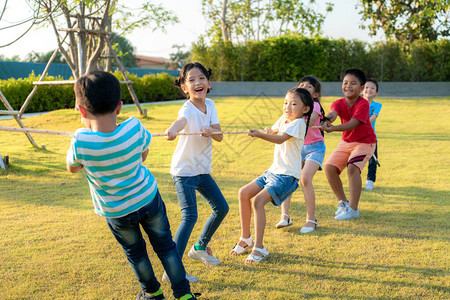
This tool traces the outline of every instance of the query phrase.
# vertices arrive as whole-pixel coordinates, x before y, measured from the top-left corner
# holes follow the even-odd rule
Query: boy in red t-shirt
[[[356,69],[350,69],[345,71],[342,86],[344,97],[332,103],[330,110],[321,125],[321,129],[327,132],[339,131],[343,132],[342,138],[334,151],[330,155],[325,163],[325,172],[329,183],[339,202],[337,211],[335,213],[335,220],[345,220],[360,217],[358,206],[362,187],[361,172],[365,164],[372,156],[374,152],[376,143],[376,137],[369,118],[369,105],[368,101],[360,96],[364,88],[366,77],[363,71]],[[346,166],[349,180],[350,201],[347,200],[342,183],[339,175]],[[341,120],[341,124],[335,126],[331,124],[336,120],[338,115]]]

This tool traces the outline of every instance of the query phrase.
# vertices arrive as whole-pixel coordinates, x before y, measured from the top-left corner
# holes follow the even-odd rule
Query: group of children
[[[67,153],[67,169],[73,173],[84,170],[88,180],[96,213],[106,218],[107,225],[122,248],[142,288],[137,299],[165,299],[149,259],[140,227],[145,231],[164,268],[163,281],[170,281],[174,297],[178,299],[196,299],[196,295],[190,292],[190,283],[197,282],[198,278],[187,273],[181,260],[198,217],[196,190],[206,199],[212,210],[197,241],[189,250],[188,256],[209,265],[220,265],[220,260],[213,256],[208,244],[229,211],[228,204],[211,175],[212,155],[212,139],[220,143],[223,137],[214,101],[205,97],[211,88],[211,71],[198,62],[186,64],[175,82],[189,98],[178,112],[178,117],[166,131],[166,140],[174,140],[180,132],[201,132],[201,135],[179,135],[178,143],[173,155],[170,172],[173,179],[182,215],[181,221],[173,239],[164,204],[159,193],[156,180],[148,169],[142,165],[148,154],[152,136],[139,120],[133,117],[120,124],[115,123],[122,107],[120,99],[120,83],[111,73],[95,71],[81,77],[75,82],[76,105],[80,112],[84,128],[76,130]],[[266,258],[269,254],[263,243],[266,218],[264,206],[269,202],[282,208],[282,218],[276,228],[282,228],[292,224],[289,214],[290,197],[301,181],[307,212],[307,219],[300,231],[305,234],[311,232],[319,225],[315,216],[315,197],[312,179],[315,173],[322,168],[325,152],[323,132],[343,131],[343,138],[325,163],[324,169],[331,187],[339,201],[335,219],[342,220],[359,217],[358,203],[361,191],[361,171],[376,150],[376,138],[371,123],[376,117],[369,119],[369,104],[377,94],[378,86],[375,80],[366,82],[365,74],[356,68],[345,71],[342,88],[345,97],[332,103],[330,111],[326,116],[320,104],[321,84],[315,77],[307,76],[301,79],[297,87],[289,90],[284,99],[283,114],[272,127],[263,131],[252,129],[247,134],[275,144],[273,163],[262,175],[240,189],[238,194],[241,226],[241,237],[230,253],[236,255],[251,251],[245,263],[257,263]],[[350,199],[346,199],[339,173],[347,166],[350,189]],[[254,215],[255,241],[250,232],[250,224],[253,209]],[[370,112],[378,116],[381,105],[374,107]],[[341,119],[342,125],[332,125],[338,115]],[[375,176],[370,174],[366,186],[371,182],[375,182]],[[368,88],[364,92],[364,85],[374,84],[376,89]],[[359,96],[363,92],[367,100]]]

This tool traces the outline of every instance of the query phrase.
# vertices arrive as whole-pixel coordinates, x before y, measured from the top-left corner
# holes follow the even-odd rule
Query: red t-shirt
[[[366,143],[370,144],[372,143],[376,143],[376,136],[370,122],[369,111],[369,104],[367,100],[360,96],[356,102],[349,108],[348,105],[344,98],[334,101],[331,106],[330,111],[335,110],[340,118],[342,124],[349,122],[353,118],[359,120],[360,122],[353,130],[343,131],[342,139],[346,142],[351,142]]]

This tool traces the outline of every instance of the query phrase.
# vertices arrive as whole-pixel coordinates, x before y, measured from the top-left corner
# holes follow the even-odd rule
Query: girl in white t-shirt
[[[270,129],[266,127],[266,133],[253,129],[248,132],[250,136],[257,137],[276,144],[274,152],[274,161],[270,168],[259,177],[239,190],[239,201],[241,225],[241,235],[239,243],[232,249],[231,254],[236,255],[249,251],[253,246],[253,250],[246,260],[245,263],[258,263],[269,255],[268,251],[263,245],[263,238],[266,222],[266,218],[264,206],[271,201],[277,207],[297,189],[301,173],[301,152],[304,140],[310,120],[310,116],[314,106],[311,95],[306,89],[298,88],[293,88],[286,93],[283,109],[284,114]],[[251,210],[253,206],[254,213],[255,243],[250,233]],[[307,116],[306,125],[303,116]]]
[[[174,140],[179,132],[202,132],[202,135],[180,135],[178,143],[173,155],[170,172],[173,178],[182,214],[181,222],[174,237],[178,252],[182,258],[190,236],[198,217],[197,210],[196,190],[206,199],[213,210],[206,222],[200,236],[188,253],[189,257],[202,261],[205,265],[219,265],[220,261],[212,255],[212,251],[208,245],[213,235],[229,211],[228,205],[219,188],[210,174],[212,162],[212,140],[219,142],[224,138],[222,134],[210,134],[221,129],[214,102],[205,96],[210,91],[211,85],[210,80],[211,70],[206,68],[198,62],[193,62],[185,65],[182,69],[178,78],[175,82],[189,98],[179,110],[178,117],[166,131],[168,140]],[[199,281],[195,276],[186,275],[190,282]]]

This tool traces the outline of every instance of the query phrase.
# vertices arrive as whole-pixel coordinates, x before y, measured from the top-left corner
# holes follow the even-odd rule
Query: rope
[[[55,131],[47,130],[34,129],[24,128],[4,127],[0,126],[0,131],[19,132],[28,133],[49,134],[54,135],[73,136],[74,133],[72,132]],[[247,131],[223,131],[219,132],[214,132],[210,133],[213,135],[224,134],[246,134],[249,132]],[[199,132],[187,133],[185,132],[180,132],[176,135],[200,135],[203,133]],[[152,137],[156,137],[167,136],[167,134],[165,133],[155,133],[157,134],[152,134]]]

